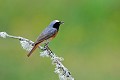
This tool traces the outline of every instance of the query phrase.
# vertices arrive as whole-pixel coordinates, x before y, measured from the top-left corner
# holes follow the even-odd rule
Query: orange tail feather
[[[27,56],[29,57],[34,51],[38,46],[40,44],[36,44],[28,54]]]

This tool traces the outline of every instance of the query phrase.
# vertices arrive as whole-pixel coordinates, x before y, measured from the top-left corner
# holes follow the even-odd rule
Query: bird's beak
[[[60,24],[64,24],[64,21],[60,21]]]

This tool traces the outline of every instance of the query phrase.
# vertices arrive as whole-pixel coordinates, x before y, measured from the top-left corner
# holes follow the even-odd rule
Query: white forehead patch
[[[55,20],[51,22],[49,26],[53,26],[56,22],[61,22],[59,20]]]
[[[59,20],[54,20],[54,22],[59,22]]]

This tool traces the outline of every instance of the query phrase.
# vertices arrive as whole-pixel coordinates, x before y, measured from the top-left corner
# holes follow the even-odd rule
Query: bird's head
[[[51,22],[50,25],[52,27],[57,29],[58,30],[59,30],[59,26],[62,24],[64,24],[64,22],[63,21],[55,20]]]

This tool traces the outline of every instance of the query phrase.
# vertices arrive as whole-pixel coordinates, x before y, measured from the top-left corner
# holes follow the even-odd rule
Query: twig
[[[49,49],[47,42],[44,47],[39,46],[39,47],[42,51],[41,53],[40,51],[40,56],[45,57],[50,57],[52,61],[52,64],[56,66],[55,69],[54,73],[55,72],[57,74],[58,74],[60,80],[74,80],[74,78],[72,76],[70,71],[63,65],[61,61],[65,60],[61,57],[57,57],[59,56],[55,55],[55,52],[54,54],[50,48]],[[0,37],[5,38],[9,37],[8,38],[18,39],[19,40],[21,45],[23,48],[24,49],[27,51],[30,51],[33,47],[34,42],[28,39],[21,37],[20,37],[9,35],[5,32],[0,32]]]

